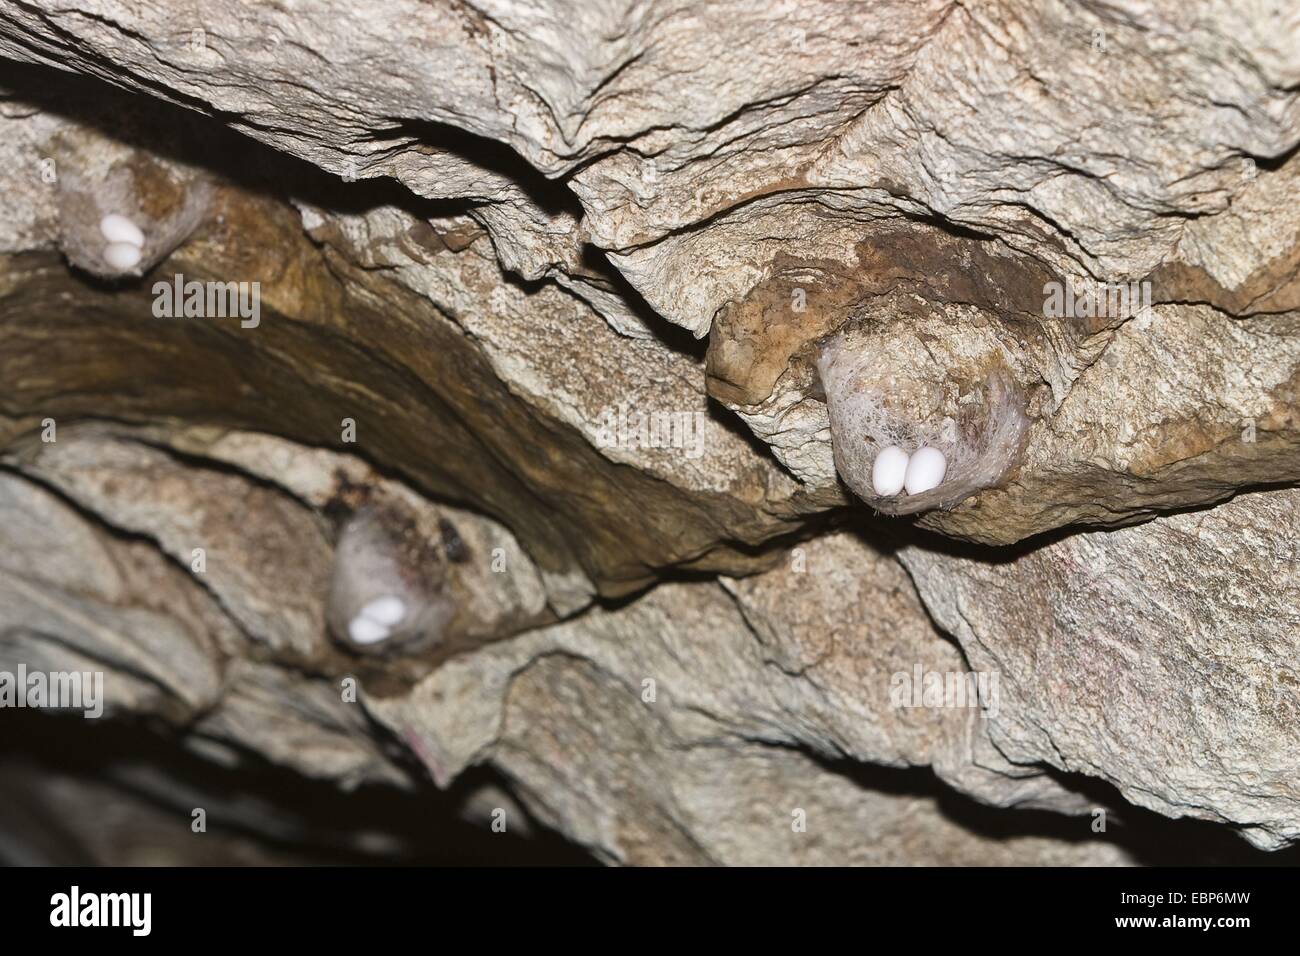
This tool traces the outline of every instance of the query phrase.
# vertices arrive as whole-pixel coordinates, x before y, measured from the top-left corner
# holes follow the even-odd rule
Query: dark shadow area
[[[1242,154],[1256,164],[1257,168],[1267,172],[1274,172],[1282,168],[1300,152],[1300,144],[1296,144],[1272,156],[1250,153],[1243,150]]]
[[[400,208],[420,219],[458,215],[467,212],[473,204],[462,201],[424,199],[388,176],[347,181],[305,161],[280,152],[224,125],[204,108],[189,108],[130,92],[95,79],[50,68],[0,59],[0,87],[14,98],[37,105],[44,112],[85,125],[103,135],[167,159],[205,169],[254,194],[283,200],[289,196],[343,214],[357,214],[385,205]]]
[[[371,134],[371,142],[393,141],[401,147],[413,142],[435,150],[451,153],[512,183],[530,200],[550,216],[566,214],[581,220],[584,211],[576,195],[560,179],[550,179],[506,144],[441,122],[419,119],[390,118],[391,128]]]
[[[469,770],[442,792],[416,770],[411,776],[418,783],[410,792],[387,786],[363,786],[349,792],[328,781],[313,780],[243,751],[237,766],[227,767],[182,748],[173,733],[147,720],[92,720],[7,709],[0,718],[0,767],[22,766],[38,785],[26,787],[26,799],[14,792],[16,774],[0,773],[0,865],[13,865],[12,843],[59,845],[62,865],[87,865],[96,861],[76,858],[77,830],[51,806],[47,814],[41,807],[40,776],[118,791],[128,802],[175,821],[178,845],[200,849],[204,837],[247,837],[266,848],[267,862],[343,865],[513,865],[588,866],[597,863],[587,852],[530,819],[523,827],[513,804],[508,810],[506,833],[493,833],[489,826],[466,821],[459,813],[472,793],[486,786],[509,792],[509,784],[498,774],[480,767]],[[207,813],[207,834],[190,836],[191,811],[201,805]],[[130,835],[122,832],[113,838],[129,842]],[[87,809],[102,801],[90,797]]]

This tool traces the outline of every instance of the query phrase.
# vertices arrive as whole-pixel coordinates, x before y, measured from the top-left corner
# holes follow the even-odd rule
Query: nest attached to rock
[[[855,348],[839,334],[825,341],[818,350],[817,367],[829,412],[834,460],[841,478],[857,496],[880,512],[895,515],[950,508],[980,491],[1002,485],[1020,465],[1029,428],[1024,392],[1004,364],[995,361],[955,416],[947,416],[940,422],[910,422],[890,410],[878,376],[870,373],[881,357]],[[938,448],[948,461],[944,479],[936,488],[913,495],[877,496],[872,485],[872,466],[879,452],[894,444],[910,455],[923,445]]]

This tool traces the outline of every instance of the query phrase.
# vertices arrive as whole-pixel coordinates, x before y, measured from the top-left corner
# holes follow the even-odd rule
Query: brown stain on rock
[[[1225,287],[1201,267],[1178,261],[1167,262],[1156,268],[1151,275],[1153,298],[1155,302],[1176,302],[1205,303],[1234,316],[1243,317],[1263,313],[1280,313],[1300,310],[1300,234],[1284,253],[1257,268],[1238,285],[1232,288]]]
[[[150,221],[164,221],[179,212],[185,204],[186,185],[175,179],[169,169],[156,161],[145,152],[136,150],[133,154],[129,166],[135,194],[139,200],[141,213]]]
[[[924,223],[892,223],[872,230],[855,246],[856,264],[831,260],[809,260],[782,253],[774,261],[766,276],[741,300],[725,306],[710,332],[706,369],[709,394],[731,404],[753,406],[766,400],[783,374],[798,359],[809,360],[813,342],[849,323],[853,315],[869,311],[871,299],[895,293],[910,293],[935,306],[958,304],[976,306],[1004,319],[1016,334],[1028,340],[1042,337],[1042,329],[1031,320],[1042,317],[1044,285],[1055,277],[1039,263],[1001,251],[992,241],[961,237]],[[1076,324],[1073,334],[1081,338],[1091,331]],[[804,310],[794,310],[801,296]]]

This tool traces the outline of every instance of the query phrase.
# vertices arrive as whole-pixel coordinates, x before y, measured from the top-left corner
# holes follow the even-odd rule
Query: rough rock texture
[[[1209,512],[1183,513],[1117,532],[1075,534],[1001,565],[912,546],[900,554],[937,623],[959,640],[973,668],[1000,671],[1003,708],[986,725],[998,749],[1014,762],[1044,764],[1113,780],[1128,801],[1166,813],[1232,822],[1255,844],[1275,848],[1298,838],[1294,808],[1300,795],[1300,676],[1295,665],[1300,644],[1300,492],[1244,495]]]
[[[630,863],[1167,863],[1179,833],[1236,832],[1272,851],[1300,838],[1296,765],[1297,491],[1300,474],[1300,10],[1273,3],[885,0],[869,4],[506,0],[231,4],[221,0],[0,0],[0,670],[103,670],[108,721],[147,720],[188,757],[228,769],[261,760],[332,790],[381,788],[436,802],[435,789],[467,790],[445,810],[520,835],[557,831],[601,861]],[[884,442],[943,447],[950,477],[927,496],[876,498],[865,475]],[[365,648],[347,637],[357,609],[387,593],[414,610],[393,642]],[[233,284],[256,312],[159,307],[184,282]],[[109,268],[99,222],[109,211],[132,217],[146,237],[137,266]],[[146,831],[158,824],[115,779],[93,783]],[[75,807],[83,771],[49,770],[51,805]],[[42,775],[19,754],[9,791],[27,807]],[[272,839],[317,832],[265,810]],[[344,849],[405,859],[398,837]],[[91,858],[151,858],[84,838]],[[257,855],[233,837],[223,859]]]

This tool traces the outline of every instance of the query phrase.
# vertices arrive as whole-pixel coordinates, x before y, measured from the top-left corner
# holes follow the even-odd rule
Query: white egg
[[[350,623],[348,630],[350,638],[356,643],[366,645],[378,643],[388,638],[391,632],[389,627],[362,614],[358,614]]]
[[[375,599],[364,605],[358,615],[389,627],[399,623],[406,615],[406,605],[402,599],[393,595],[387,595]]]
[[[119,271],[126,271],[134,268],[142,258],[141,247],[123,242],[112,242],[103,250],[103,259],[112,268]]]
[[[112,212],[101,219],[100,228],[105,239],[112,243],[125,243],[139,248],[143,247],[145,241],[143,232],[136,224],[126,217]]]
[[[909,455],[897,446],[888,446],[877,455],[872,468],[872,483],[875,493],[882,497],[896,495],[904,488],[905,477],[909,470]]]
[[[933,489],[943,482],[946,472],[947,463],[943,452],[936,448],[926,446],[913,453],[906,467],[905,486],[908,494],[916,494]]]

